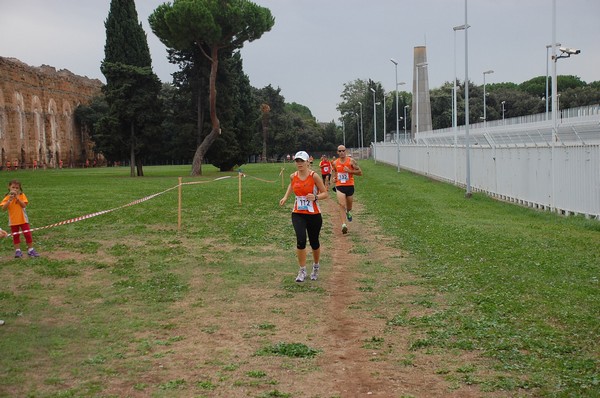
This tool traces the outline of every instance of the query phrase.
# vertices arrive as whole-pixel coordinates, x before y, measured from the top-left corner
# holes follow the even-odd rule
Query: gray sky
[[[279,87],[287,102],[295,102],[308,106],[319,121],[332,121],[340,116],[336,109],[344,83],[369,78],[382,83],[386,91],[393,91],[395,83],[395,70],[390,58],[398,61],[398,81],[408,82],[400,90],[409,90],[412,82],[413,47],[427,45],[429,85],[433,89],[453,79],[455,53],[458,79],[464,80],[464,32],[457,32],[455,52],[453,27],[465,23],[465,0],[254,0],[257,4],[269,8],[275,17],[275,26],[260,39],[246,44],[242,51],[244,69],[254,87],[261,88],[269,84]],[[31,66],[48,65],[105,81],[98,67],[104,56],[105,23],[111,0],[0,0],[0,56],[17,58]],[[552,0],[468,0],[469,79],[476,84],[483,84],[483,71],[492,69],[496,73],[486,76],[486,83],[509,82],[520,83],[533,77],[546,75],[546,45],[552,42]],[[600,80],[600,0],[557,0],[556,40],[564,46],[581,49],[580,55],[558,61],[557,70],[559,75],[575,75],[587,82]],[[166,49],[150,30],[147,18],[163,0],[136,0],[136,7],[147,36],[153,59],[153,68],[162,81],[171,81],[171,73],[177,69],[166,61]]]

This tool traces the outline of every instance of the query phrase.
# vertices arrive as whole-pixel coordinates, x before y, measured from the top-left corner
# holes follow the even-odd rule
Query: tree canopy
[[[142,165],[143,151],[156,144],[154,135],[160,122],[159,117],[161,112],[158,97],[160,82],[158,78],[152,71],[150,54],[145,33],[137,17],[134,0],[112,0],[108,17],[105,22],[106,32],[105,57],[100,67],[108,83],[102,88],[108,104],[108,113],[99,121],[94,131],[99,150],[103,152],[108,160],[122,157],[124,147],[129,149],[131,176],[135,175],[134,168],[137,164],[137,175],[143,175]]]
[[[216,97],[216,83],[219,60],[219,51],[223,49],[231,52],[242,47],[244,43],[254,41],[271,29],[274,24],[274,19],[269,10],[246,0],[174,0],[173,4],[165,3],[159,6],[149,17],[149,22],[153,31],[166,46],[172,49],[183,51],[199,50],[201,54],[210,61],[209,94],[209,102],[210,116],[212,128],[209,134],[205,136],[195,153],[192,169],[192,175],[201,174],[201,166],[205,154],[221,132],[220,122],[217,116]]]

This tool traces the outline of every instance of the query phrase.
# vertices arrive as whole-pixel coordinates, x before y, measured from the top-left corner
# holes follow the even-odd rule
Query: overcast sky
[[[254,87],[261,88],[269,84],[280,89],[287,102],[295,102],[308,106],[319,121],[337,120],[340,115],[336,109],[344,84],[359,79],[372,79],[382,83],[386,91],[393,91],[395,83],[395,70],[390,58],[398,61],[398,81],[408,82],[400,90],[409,90],[411,86],[414,46],[427,46],[429,88],[435,88],[453,79],[455,53],[458,79],[464,80],[464,31],[457,32],[455,52],[453,27],[465,24],[465,0],[255,0],[257,4],[269,8],[275,17],[275,26],[260,39],[246,44],[242,51],[245,71]],[[0,56],[17,58],[31,66],[48,65],[104,81],[99,68],[104,55],[105,24],[111,0],[0,0]],[[494,74],[486,75],[486,83],[509,82],[520,83],[533,77],[546,75],[546,45],[552,42],[552,0],[468,0],[469,79],[476,84],[483,84],[483,71],[494,70]],[[581,49],[580,55],[558,61],[557,70],[559,75],[576,75],[588,83],[600,80],[600,0],[557,0],[556,40],[564,46]],[[176,67],[167,62],[165,46],[151,32],[146,19],[163,0],[136,0],[136,6],[140,20],[146,32],[153,59],[153,68],[161,80],[169,82]]]

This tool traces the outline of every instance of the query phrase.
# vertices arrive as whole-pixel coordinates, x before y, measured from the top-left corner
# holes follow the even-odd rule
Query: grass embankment
[[[153,396],[171,396],[179,389],[202,397],[225,388],[254,388],[265,396],[293,396],[274,388],[279,382],[259,359],[277,342],[278,321],[297,300],[321,300],[323,289],[310,283],[301,288],[294,284],[293,234],[289,223],[289,208],[276,206],[282,192],[278,165],[251,165],[244,167],[245,173],[274,183],[244,177],[243,206],[238,205],[237,177],[208,183],[224,174],[205,166],[205,177],[185,180],[207,182],[183,187],[183,231],[177,232],[177,189],[148,201],[87,220],[34,232],[34,244],[43,257],[35,260],[11,258],[12,243],[4,240],[0,268],[0,318],[8,322],[0,330],[0,396],[106,396],[116,389],[114,379],[134,380],[134,391]],[[600,221],[565,218],[495,201],[477,193],[467,201],[461,189],[363,160],[364,176],[358,180],[356,197],[364,209],[361,219],[373,218],[398,247],[411,253],[412,260],[402,266],[417,276],[419,285],[432,292],[412,303],[429,309],[427,315],[413,315],[409,307],[395,306],[394,285],[369,278],[365,305],[389,307],[388,334],[395,328],[409,328],[417,337],[406,348],[416,354],[472,351],[490,359],[491,369],[473,369],[471,363],[457,369],[437,369],[457,383],[480,384],[481,390],[550,397],[600,397],[598,338],[600,334]],[[188,175],[189,167],[147,167],[147,177],[131,179],[126,168],[2,173],[5,179],[20,178],[31,203],[28,213],[34,228],[103,210],[111,209],[175,186],[179,175]],[[218,352],[198,365],[207,376],[193,380],[163,371],[162,377],[148,378],[161,358],[182,354],[179,345],[192,337],[170,333],[189,321],[190,309],[199,311],[194,316],[200,333],[209,337],[232,325],[231,313],[242,313],[252,325],[242,332],[247,355]],[[259,301],[244,289],[252,285],[277,303]],[[316,372],[309,361],[301,372]],[[331,245],[331,237],[324,236],[325,246]]]

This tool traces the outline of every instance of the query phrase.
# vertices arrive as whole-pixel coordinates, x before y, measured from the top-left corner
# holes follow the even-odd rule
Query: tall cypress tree
[[[134,0],[112,0],[108,17],[105,23],[106,34],[105,53],[104,63],[118,63],[141,67],[151,67],[151,58],[146,35],[138,18]]]
[[[105,23],[106,34],[105,57],[102,63],[101,70],[108,82],[103,88],[109,107],[109,113],[103,123],[102,136],[100,151],[106,151],[105,156],[119,159],[126,155],[126,147],[129,151],[131,176],[135,176],[135,166],[137,166],[137,175],[143,175],[142,162],[144,148],[152,147],[153,132],[156,132],[159,121],[156,116],[160,114],[160,104],[157,99],[160,89],[160,80],[152,71],[151,58],[146,35],[139,21],[134,0],[112,0],[108,17]]]

